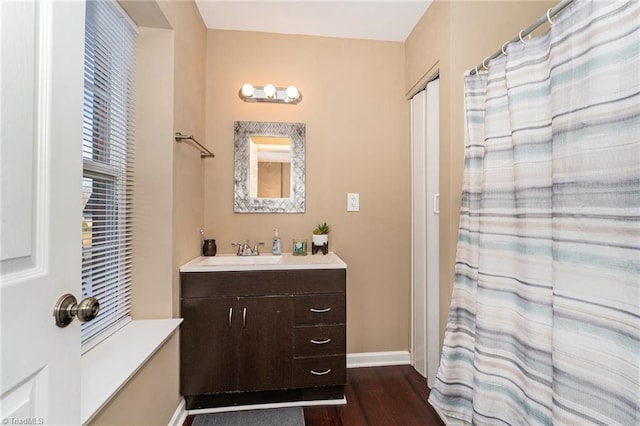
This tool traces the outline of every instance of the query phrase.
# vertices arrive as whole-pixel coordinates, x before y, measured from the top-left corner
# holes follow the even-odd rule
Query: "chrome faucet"
[[[237,256],[259,256],[259,246],[263,246],[264,244],[263,242],[259,242],[255,243],[254,247],[252,250],[249,244],[249,239],[244,243],[232,242],[232,246],[238,246]]]

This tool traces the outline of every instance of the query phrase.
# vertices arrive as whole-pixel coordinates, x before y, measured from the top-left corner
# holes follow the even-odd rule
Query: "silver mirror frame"
[[[239,213],[305,213],[305,137],[306,131],[304,123],[236,121],[234,125],[234,212]],[[291,198],[258,198],[250,196],[249,185],[249,167],[250,143],[248,139],[252,136],[266,136],[287,137],[291,138]]]

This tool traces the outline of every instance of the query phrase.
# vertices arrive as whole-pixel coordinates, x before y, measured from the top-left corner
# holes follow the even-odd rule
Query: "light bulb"
[[[253,85],[249,84],[250,83],[246,83],[242,85],[241,92],[244,97],[252,97],[254,94],[255,89],[254,89]]]
[[[276,93],[276,89],[274,85],[272,84],[266,84],[264,87],[264,93],[267,98],[272,98],[274,97]]]
[[[290,85],[292,86],[287,87],[286,92],[288,98],[292,100],[297,100],[299,96],[299,92],[296,86]]]

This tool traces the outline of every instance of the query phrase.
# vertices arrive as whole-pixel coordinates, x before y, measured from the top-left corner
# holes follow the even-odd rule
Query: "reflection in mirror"
[[[263,136],[249,136],[250,150],[250,178],[249,191],[251,197],[264,198],[291,198],[291,178],[291,139],[287,137]]]
[[[234,122],[234,211],[242,213],[264,212],[269,213],[291,213],[304,212],[305,208],[305,125],[300,123],[252,122]]]

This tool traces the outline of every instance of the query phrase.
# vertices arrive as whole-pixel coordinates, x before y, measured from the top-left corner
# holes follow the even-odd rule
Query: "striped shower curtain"
[[[550,30],[543,36],[508,46],[507,55],[490,62],[488,74],[466,75],[466,107],[465,170],[454,287],[439,370],[429,400],[447,424],[508,425],[640,425],[640,1],[612,2],[577,0],[554,19]]]

